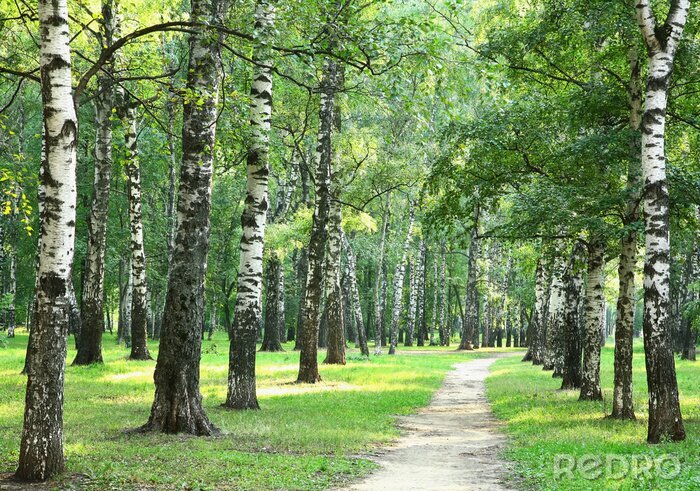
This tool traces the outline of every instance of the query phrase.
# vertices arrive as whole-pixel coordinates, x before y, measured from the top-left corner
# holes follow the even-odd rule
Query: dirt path
[[[454,370],[448,373],[442,386],[435,394],[429,406],[417,413],[399,419],[399,426],[404,432],[396,445],[373,459],[382,466],[364,480],[352,486],[350,490],[384,491],[393,490],[509,490],[504,481],[509,472],[508,467],[499,456],[506,439],[500,431],[486,399],[484,380],[488,374],[488,368],[499,356],[490,357],[457,364]]]

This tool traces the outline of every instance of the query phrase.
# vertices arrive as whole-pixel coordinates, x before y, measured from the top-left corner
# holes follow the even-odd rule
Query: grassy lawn
[[[439,356],[383,356],[366,361],[354,350],[350,350],[347,366],[321,366],[323,382],[314,386],[291,384],[296,377],[299,355],[288,344],[284,353],[260,353],[258,357],[258,393],[262,410],[254,412],[230,412],[219,407],[226,397],[228,342],[221,332],[211,341],[204,341],[201,376],[203,398],[209,417],[225,434],[215,438],[156,435],[127,435],[123,430],[136,427],[146,422],[153,396],[152,376],[155,362],[128,362],[126,349],[115,345],[114,338],[106,334],[103,366],[67,368],[65,403],[65,443],[68,470],[64,476],[52,484],[62,488],[78,481],[80,489],[326,489],[365,474],[373,468],[372,463],[355,455],[376,445],[389,442],[399,434],[393,423],[396,415],[407,414],[428,403],[433,392],[440,386],[445,374],[455,362],[486,355],[487,350],[475,353],[443,353]],[[19,375],[23,362],[27,336],[22,330],[5,348],[0,347],[0,473],[13,472],[16,466],[22,421],[26,377]],[[75,354],[71,337],[68,359],[70,364]],[[151,342],[150,349],[155,358],[157,343]],[[456,349],[454,345],[443,352]]]
[[[611,412],[613,384],[613,347],[606,347],[603,351],[601,374],[605,402],[578,402],[578,391],[558,391],[561,379],[551,379],[551,373],[521,362],[516,358],[502,359],[492,364],[492,372],[487,381],[487,392],[495,414],[506,422],[506,431],[512,438],[512,444],[505,455],[516,463],[516,469],[522,478],[521,487],[554,490],[591,489],[666,489],[671,490],[700,489],[700,362],[676,361],[683,416],[688,439],[681,443],[668,443],[654,446],[646,444],[647,412],[647,395],[643,351],[641,344],[635,343],[634,383],[636,422],[621,422],[602,419]],[[592,456],[592,467],[598,465],[594,459],[600,458],[601,477],[596,477],[596,472],[574,468],[573,477],[556,471],[555,461],[562,453],[575,457]],[[642,468],[650,463],[660,463],[665,458],[660,473],[654,467],[647,476]],[[615,455],[628,455],[629,471],[625,473],[625,465],[615,461]],[[668,479],[674,472],[676,461],[680,466],[680,473],[675,477]],[[609,461],[612,472],[605,471]]]

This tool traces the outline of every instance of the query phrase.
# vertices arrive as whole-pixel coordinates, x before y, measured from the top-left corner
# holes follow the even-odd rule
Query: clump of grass
[[[603,348],[600,380],[604,391],[604,402],[578,402],[578,391],[559,391],[560,379],[551,379],[551,373],[513,358],[500,359],[492,365],[492,372],[487,381],[487,394],[497,417],[506,421],[506,431],[512,438],[512,444],[505,455],[516,462],[516,470],[525,485],[536,489],[555,490],[585,489],[589,490],[628,489],[700,489],[700,363],[676,360],[682,410],[688,439],[680,443],[667,443],[653,446],[646,444],[647,418],[647,387],[642,344],[635,345],[633,375],[636,421],[624,422],[604,418],[612,409],[614,351],[612,347]],[[561,453],[577,458],[587,455],[600,456],[604,464],[607,455],[627,456],[630,461],[630,471],[620,478],[621,471],[608,473],[604,468],[601,478],[589,479],[596,474],[574,471],[573,478],[556,472],[555,460]],[[681,470],[678,476],[668,480],[664,472],[651,472],[650,478],[639,471],[635,477],[634,464],[630,456],[657,458],[668,454],[680,463]]]

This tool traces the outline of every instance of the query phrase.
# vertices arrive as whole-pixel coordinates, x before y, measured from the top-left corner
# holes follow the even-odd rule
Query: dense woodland
[[[348,346],[368,357],[395,355],[403,346],[528,347],[524,361],[543,366],[583,400],[601,400],[600,354],[608,336],[615,336],[613,418],[635,419],[632,397],[633,338],[643,336],[649,396],[648,442],[685,439],[673,354],[695,361],[700,309],[700,216],[699,13],[690,1],[353,0],[245,1],[0,0],[0,146],[2,326],[8,336],[28,328],[26,408],[17,477],[44,481],[64,468],[62,435],[64,366],[102,363],[103,335],[110,332],[131,359],[150,359],[149,340],[158,340],[153,406],[138,431],[211,435],[218,432],[205,413],[199,388],[201,339],[223,330],[230,341],[226,408],[260,409],[256,395],[256,352],[281,350],[291,340],[300,354],[297,383],[316,383],[324,377],[317,350],[325,347],[325,364],[345,364]],[[77,357],[66,360],[67,343],[76,343]]]

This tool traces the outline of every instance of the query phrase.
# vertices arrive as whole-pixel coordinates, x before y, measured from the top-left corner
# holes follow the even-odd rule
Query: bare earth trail
[[[381,468],[348,489],[357,491],[420,490],[509,490],[505,482],[510,470],[499,454],[506,444],[506,437],[499,431],[499,424],[493,415],[485,395],[484,381],[489,372],[488,368],[496,359],[504,355],[494,353],[492,357],[460,363],[447,375],[442,386],[435,394],[429,406],[415,414],[399,418],[399,427],[404,431],[396,444],[372,460],[380,464]]]

